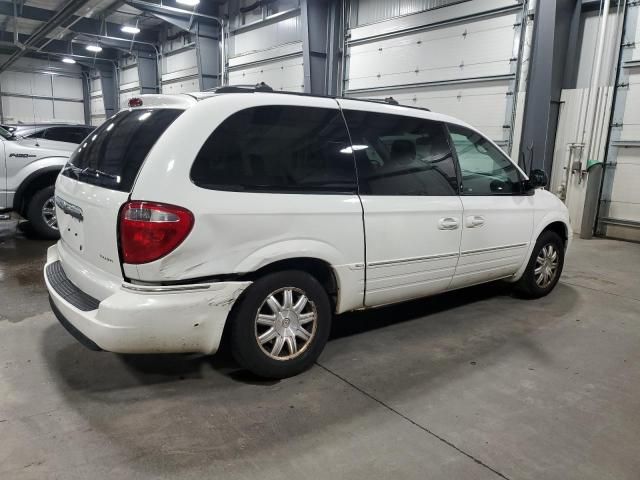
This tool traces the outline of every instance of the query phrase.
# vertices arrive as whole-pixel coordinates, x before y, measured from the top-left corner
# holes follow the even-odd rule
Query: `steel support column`
[[[519,159],[522,154],[527,169],[544,169],[549,175],[551,172],[561,93],[563,85],[572,20],[575,12],[576,0],[545,0],[537,2],[534,21],[533,48],[532,50],[523,123],[523,131]]]
[[[140,91],[142,94],[159,93],[158,86],[158,65],[156,56],[152,54],[147,54],[144,52],[138,52],[137,57],[139,84]]]
[[[222,84],[221,73],[221,47],[220,40],[221,30],[220,26],[214,24],[197,21],[195,26],[196,34],[196,49],[200,89],[203,91],[215,88]]]
[[[113,69],[103,68],[99,68],[100,74],[101,87],[105,113],[105,118],[108,119],[118,111],[118,102],[119,94],[118,90],[117,73],[115,67]]]
[[[305,93],[320,94],[337,93],[336,79],[340,60],[338,47],[340,35],[342,30],[342,24],[339,1],[335,0],[301,0],[301,18],[303,55],[304,89]]]

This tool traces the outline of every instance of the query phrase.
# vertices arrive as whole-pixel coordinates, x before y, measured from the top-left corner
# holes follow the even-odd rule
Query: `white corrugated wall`
[[[50,122],[55,121],[84,123],[84,108],[83,79],[80,68],[74,65],[66,65],[58,62],[29,58],[21,58],[8,70],[0,74],[0,85],[2,108],[2,118],[5,123],[17,123]],[[0,56],[1,63],[7,56]]]
[[[460,118],[482,130],[494,140],[508,148],[513,141],[515,110],[514,97],[518,67],[522,60],[520,56],[522,25],[522,2],[517,0],[449,1],[430,1],[426,0],[381,2],[376,0],[361,0],[352,2],[343,83],[345,95],[360,98],[383,98],[391,96],[402,104],[423,107]]]

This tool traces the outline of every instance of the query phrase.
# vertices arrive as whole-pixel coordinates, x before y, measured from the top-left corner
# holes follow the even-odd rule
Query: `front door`
[[[411,299],[446,290],[452,279],[458,259],[461,234],[462,204],[458,195],[455,165],[443,124],[420,118],[376,112],[378,105],[344,100],[340,100],[349,129],[358,172],[360,196],[363,205],[366,249],[366,283],[365,306],[374,306]]]
[[[463,214],[462,237],[459,260],[451,288],[457,288],[513,275],[525,261],[531,239],[533,226],[533,196],[524,194],[522,181],[524,177],[517,167],[494,145],[477,132],[450,124],[449,129],[461,172],[461,184],[460,191],[464,210]]]

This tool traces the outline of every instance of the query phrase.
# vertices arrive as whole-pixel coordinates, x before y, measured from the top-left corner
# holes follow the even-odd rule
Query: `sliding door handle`
[[[477,215],[473,215],[466,217],[466,219],[465,226],[469,228],[474,228],[482,226],[485,222],[485,218],[483,216]]]
[[[452,217],[444,217],[446,218],[441,218],[438,223],[438,228],[441,230],[454,230],[458,229],[459,225],[459,223],[457,219]]]

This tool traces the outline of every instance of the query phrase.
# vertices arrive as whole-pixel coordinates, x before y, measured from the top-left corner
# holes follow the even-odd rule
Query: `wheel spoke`
[[[287,336],[285,339],[290,355],[296,354],[298,350],[297,346],[297,342],[295,336],[291,335],[293,336]]]
[[[268,342],[277,336],[277,332],[276,332],[275,328],[271,328],[257,338],[260,344],[264,344]]]
[[[274,296],[275,295],[271,295],[267,298],[266,303],[267,303],[274,314],[278,313],[282,310],[282,306],[280,304]]]
[[[306,305],[308,301],[307,297],[304,295],[302,295],[293,307],[293,309],[296,313],[300,314],[302,312]]]
[[[275,315],[271,315],[259,314],[257,318],[257,322],[259,325],[272,326],[274,325],[276,319]]]
[[[293,293],[291,289],[285,289],[284,292],[284,299],[283,308],[287,309],[293,307]]]
[[[310,313],[303,314],[298,317],[299,321],[299,324],[302,325],[306,324],[315,320],[315,316],[316,316],[314,312],[310,312]]]
[[[539,255],[536,259],[536,264],[541,265],[544,263],[544,257]]]
[[[537,267],[534,271],[534,274],[537,275],[539,275],[544,267],[542,266]]]
[[[295,332],[296,335],[306,341],[307,340],[311,337],[311,333],[307,331],[304,327],[300,326]]]
[[[279,355],[282,349],[285,342],[282,336],[277,336],[276,340],[271,351],[271,355],[275,356]]]

